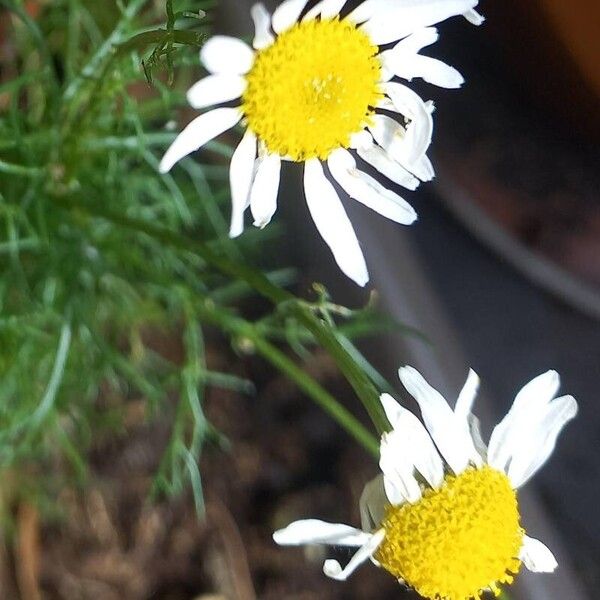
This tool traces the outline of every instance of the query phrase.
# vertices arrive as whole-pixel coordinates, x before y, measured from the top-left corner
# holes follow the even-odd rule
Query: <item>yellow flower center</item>
[[[380,90],[381,61],[377,56],[378,47],[353,24],[336,18],[329,20],[300,22],[279,36],[272,45],[257,53],[253,67],[247,75],[247,87],[243,96],[242,107],[249,127],[271,152],[299,161],[317,157],[323,160],[336,148],[349,146],[351,136],[364,128],[373,112],[373,108],[383,96]]]
[[[471,468],[457,476],[448,476],[440,490],[426,490],[418,503],[388,508],[382,525],[385,530],[385,539],[374,556],[388,572],[403,580],[425,598],[440,600],[458,600],[479,599],[484,590],[489,589],[498,594],[499,584],[511,583],[521,564],[518,558],[524,532],[519,523],[519,512],[516,494],[505,474],[486,466],[480,469]]]

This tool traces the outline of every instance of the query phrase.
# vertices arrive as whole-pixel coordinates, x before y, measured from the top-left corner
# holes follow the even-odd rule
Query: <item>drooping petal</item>
[[[421,490],[414,473],[414,464],[405,451],[402,441],[392,433],[383,433],[380,444],[380,458],[379,465],[384,477],[384,488],[390,504],[397,506],[407,502],[414,503],[421,499]]]
[[[159,169],[161,173],[166,173],[182,158],[197,150],[209,141],[236,125],[242,119],[242,112],[237,108],[218,108],[206,113],[202,114],[190,122],[180,133],[168,149],[160,162]]]
[[[389,154],[391,158],[399,163],[416,176],[422,181],[428,181],[432,179],[434,174],[433,169],[429,160],[425,154],[416,160],[412,160],[415,152],[414,145],[414,138],[410,139],[405,128],[389,116],[381,114],[377,114],[372,117],[372,122],[369,129],[378,144]]]
[[[535,572],[549,573],[554,571],[558,565],[557,561],[551,551],[539,540],[523,535],[523,543],[519,557],[528,570]]]
[[[372,534],[369,540],[359,549],[343,570],[340,565],[336,560],[330,559],[325,561],[323,569],[326,576],[339,581],[344,581],[362,564],[372,557],[375,552],[384,539],[386,531],[382,529]]]
[[[258,166],[250,194],[250,204],[255,226],[262,228],[268,224],[276,211],[277,205],[277,198],[280,180],[281,160],[280,156],[276,154],[268,154],[258,159]]]
[[[399,3],[395,0],[367,0],[350,14],[349,18],[355,22],[365,21],[361,27],[364,32],[368,34],[374,43],[378,45],[384,45],[400,39],[421,28],[441,22],[451,17],[467,13],[478,4],[478,0],[405,0]]]
[[[432,116],[425,103],[420,97],[408,87],[396,82],[388,82],[383,84],[383,89],[395,106],[410,122],[406,128],[405,142],[406,160],[411,164],[420,159],[426,152],[431,142],[433,131],[433,121]]]
[[[431,181],[435,176],[435,172],[432,164],[429,158],[425,155],[415,163],[407,167],[412,173],[422,181],[425,182]]]
[[[481,464],[481,458],[474,446],[468,427],[462,420],[458,418],[440,393],[427,383],[421,374],[415,369],[411,367],[404,367],[398,370],[400,378],[407,391],[413,396],[420,406],[424,422],[426,427],[442,455],[452,470],[457,474],[462,472],[470,463]]]
[[[317,158],[306,161],[304,173],[304,183],[307,205],[317,229],[331,250],[338,265],[343,272],[360,286],[364,286],[368,282],[369,277],[364,257],[352,225],[334,188],[324,175],[322,166]]]
[[[554,400],[547,405],[545,413],[536,425],[521,438],[520,444],[516,446],[508,467],[507,474],[514,488],[521,487],[539,470],[548,459],[554,450],[558,436],[565,425],[576,416],[578,409],[576,400],[571,396],[564,396]]]
[[[402,224],[411,225],[417,218],[416,212],[403,198],[382,186],[379,182],[367,174],[358,170],[354,159],[348,151],[340,148],[331,153],[328,163],[331,173],[336,180],[350,196],[385,217]]]
[[[217,35],[211,38],[204,44],[200,52],[200,59],[202,63],[209,72],[216,74],[233,74],[242,75],[247,73],[251,68],[254,61],[254,52],[251,47],[241,40],[233,37]]]
[[[385,492],[384,479],[383,474],[379,474],[375,479],[366,484],[360,497],[359,504],[361,519],[361,526],[364,531],[373,531],[381,524],[385,516],[386,509],[388,505],[388,500]]]
[[[315,519],[297,520],[286,527],[273,533],[273,538],[276,543],[280,545],[290,545],[323,544],[355,547],[359,547],[368,542],[371,538],[371,534],[344,524],[335,524]]]
[[[232,212],[229,236],[233,238],[239,236],[243,231],[243,215],[250,202],[250,192],[252,185],[257,147],[257,143],[255,135],[249,130],[247,130],[235,151],[231,159],[229,172],[230,186],[232,201]]]
[[[253,5],[251,9],[251,16],[253,20],[255,28],[255,35],[253,41],[253,47],[258,50],[263,49],[271,45],[275,39],[271,31],[271,18],[269,13],[262,2],[260,2]]]
[[[533,379],[522,388],[516,396],[512,406],[507,414],[494,429],[490,438],[488,453],[489,464],[499,470],[505,470],[523,435],[523,430],[529,427],[534,423],[538,421],[546,406],[554,397],[560,386],[560,378],[557,372],[553,370],[549,370]]]
[[[418,471],[433,488],[438,488],[444,480],[444,470],[443,463],[428,432],[416,416],[406,409],[399,405],[393,397],[388,394],[381,394],[380,401],[394,430],[386,437],[394,439],[395,452],[402,454],[409,459]]]
[[[223,74],[218,75],[210,75],[196,82],[187,92],[187,98],[188,102],[193,108],[200,109],[213,105],[233,100],[240,97],[246,88],[247,82],[245,78],[239,75]]]
[[[303,16],[303,20],[308,20],[313,19],[319,16],[323,19],[329,19],[338,15],[348,0],[321,0]]]
[[[393,160],[383,148],[373,143],[371,136],[365,131],[369,139],[369,143],[360,144],[355,147],[357,154],[366,162],[387,178],[397,184],[414,191],[419,185],[420,181],[401,165],[397,162]]]
[[[274,11],[272,19],[272,26],[274,31],[279,34],[282,33],[294,25],[298,20],[302,12],[306,5],[308,0],[285,0]]]

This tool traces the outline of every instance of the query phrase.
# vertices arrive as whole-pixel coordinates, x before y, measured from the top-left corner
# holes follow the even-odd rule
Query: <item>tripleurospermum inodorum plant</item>
[[[176,491],[191,481],[200,509],[202,498],[197,462],[204,441],[220,437],[203,415],[202,404],[205,386],[218,385],[251,392],[252,383],[206,369],[202,329],[207,322],[218,327],[241,348],[261,354],[294,379],[371,450],[377,447],[369,433],[313,380],[294,365],[269,339],[291,339],[294,346],[319,342],[332,350],[362,395],[376,399],[375,388],[343,348],[333,320],[322,321],[330,302],[323,296],[314,306],[300,301],[282,287],[294,279],[293,270],[257,271],[247,261],[261,262],[252,234],[235,243],[227,238],[229,205],[225,164],[233,150],[223,142],[212,142],[202,161],[186,161],[173,174],[157,177],[160,156],[176,136],[174,119],[185,102],[184,90],[195,77],[197,54],[205,39],[209,20],[204,14],[208,3],[184,1],[160,3],[134,0],[124,5],[65,0],[46,4],[4,0],[2,28],[10,51],[1,57],[0,108],[0,260],[2,272],[0,283],[0,468],[11,468],[35,459],[39,465],[64,455],[81,478],[85,473],[85,450],[98,430],[109,425],[118,429],[125,405],[107,406],[97,404],[111,389],[120,397],[143,397],[150,417],[171,415],[174,433],[156,480],[156,491]],[[182,336],[185,358],[176,364],[146,342],[146,332],[155,329]],[[245,321],[233,309],[242,297],[258,293],[268,300],[262,320]],[[172,415],[167,401],[175,392],[180,406]],[[276,230],[257,234],[272,239]],[[356,314],[372,320],[370,310]]]

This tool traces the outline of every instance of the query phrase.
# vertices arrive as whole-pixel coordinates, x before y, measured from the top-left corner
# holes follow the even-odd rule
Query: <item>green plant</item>
[[[165,22],[164,6],[144,0],[132,0],[126,4],[70,0],[28,4],[41,12],[34,18],[23,1],[1,0],[11,52],[2,62],[3,78],[0,82],[0,382],[0,466],[5,468],[34,459],[42,465],[59,452],[70,460],[75,473],[83,479],[86,469],[85,450],[100,427],[121,427],[125,405],[122,401],[99,403],[99,398],[144,397],[151,417],[166,413],[172,393],[179,397],[171,440],[156,478],[155,491],[173,493],[191,481],[199,510],[203,501],[197,462],[204,442],[221,438],[204,416],[202,405],[205,386],[216,385],[252,392],[252,383],[206,368],[203,326],[215,325],[239,347],[259,354],[293,380],[373,454],[377,454],[377,439],[277,346],[282,342],[302,355],[310,345],[319,344],[331,354],[371,414],[379,432],[387,426],[372,379],[382,383],[375,370],[364,371],[366,363],[349,339],[377,327],[372,308],[354,312],[333,305],[319,287],[316,302],[301,300],[286,289],[294,274],[289,268],[264,272],[249,265],[260,264],[256,241],[277,232],[249,232],[234,242],[228,238],[224,214],[228,213],[227,171],[221,159],[232,155],[228,145],[213,142],[203,156],[205,164],[188,158],[172,175],[157,175],[158,156],[176,135],[163,127],[184,103],[182,92],[196,71],[196,55],[206,33],[205,3],[168,1]],[[150,328],[182,335],[184,360],[172,361],[147,343],[145,334]],[[236,308],[241,298],[256,293],[267,300],[264,315],[257,321],[246,320]]]

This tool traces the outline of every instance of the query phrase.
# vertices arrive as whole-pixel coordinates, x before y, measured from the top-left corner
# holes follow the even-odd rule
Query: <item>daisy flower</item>
[[[341,13],[347,0],[322,0],[307,11],[308,0],[285,0],[270,14],[261,3],[250,10],[256,29],[252,48],[240,39],[217,35],[206,42],[200,53],[201,62],[210,74],[187,91],[190,106],[199,109],[236,100],[237,107],[218,107],[197,117],[180,133],[160,162],[160,172],[168,172],[177,161],[241,122],[246,131],[230,162],[232,209],[230,236],[242,234],[244,212],[249,206],[256,226],[266,227],[276,210],[282,160],[304,163],[304,189],[309,210],[315,224],[342,271],[359,285],[366,285],[369,276],[361,248],[332,180],[354,199],[395,222],[408,225],[416,221],[416,212],[405,200],[359,168],[357,160],[376,169],[390,181],[412,190],[435,175],[426,153],[433,134],[432,102],[425,102],[407,86],[393,79],[421,79],[446,88],[459,88],[464,79],[454,68],[419,52],[438,40],[438,31],[430,26],[458,14],[478,25],[484,19],[474,10],[479,0],[366,0],[342,18]]]
[[[577,403],[572,396],[554,397],[559,387],[559,375],[553,370],[535,378],[521,389],[507,415],[494,429],[487,448],[482,442],[477,420],[470,411],[480,382],[472,370],[453,408],[413,367],[403,367],[398,373],[403,384],[419,405],[424,423],[386,394],[380,397],[392,430],[382,436],[380,448],[380,467],[383,474],[366,486],[361,499],[362,529],[310,519],[298,521],[273,534],[274,540],[281,545],[326,544],[360,548],[344,569],[335,559],[325,561],[324,572],[333,579],[344,580],[362,563],[369,559],[426,598],[442,600],[479,599],[485,591],[499,592],[499,585],[510,584],[522,565],[534,572],[552,572],[558,565],[550,550],[541,542],[526,535],[521,523],[517,492],[550,457],[562,427],[576,415]]]

